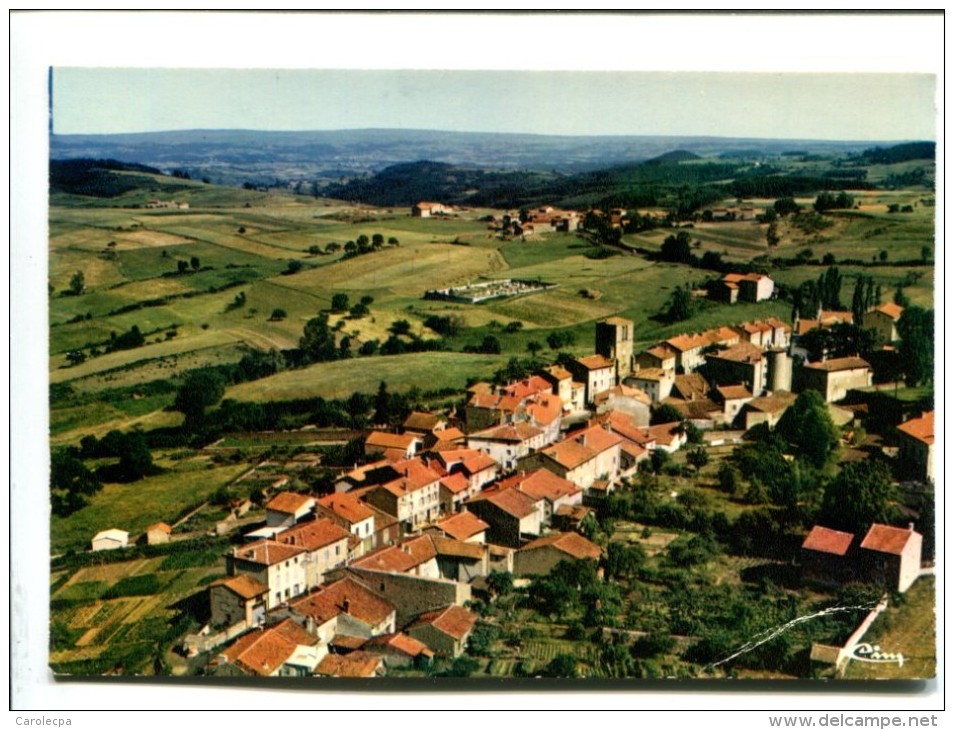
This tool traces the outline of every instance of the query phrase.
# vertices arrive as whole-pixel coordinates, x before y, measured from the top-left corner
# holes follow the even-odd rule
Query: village
[[[341,471],[330,494],[283,490],[289,478],[269,472],[264,525],[259,520],[225,556],[227,574],[204,591],[209,620],[199,631],[181,638],[184,655],[206,657],[202,672],[213,675],[370,677],[429,667],[436,659],[453,660],[467,654],[470,638],[484,620],[472,606],[494,600],[509,585],[527,585],[570,563],[591,563],[605,580],[606,549],[592,539],[597,519],[613,496],[664,460],[703,464],[713,452],[741,443],[754,428],[774,428],[806,393],[827,410],[846,444],[868,416],[864,398],[851,397],[872,389],[872,365],[855,355],[809,361],[800,344],[810,332],[853,320],[851,312],[822,312],[789,325],[773,317],[674,336],[634,353],[633,321],[616,316],[595,323],[593,354],[542,367],[524,379],[499,385],[479,381],[468,388],[464,407],[446,412],[412,412],[397,430],[369,429],[363,436],[364,463]],[[859,581],[901,594],[934,568],[922,556],[922,535],[913,529],[873,523],[862,537],[818,524],[811,527],[798,552],[788,557],[807,582],[830,586]],[[933,479],[933,411],[897,424],[898,449],[893,456],[911,466],[910,483],[930,486]],[[893,348],[903,308],[889,303],[866,311],[863,324],[878,333],[879,347]],[[774,284],[768,276],[725,275],[722,282],[726,296],[758,301],[772,297]],[[812,646],[812,660],[841,669],[864,634],[856,632],[844,646]],[[127,546],[128,533],[112,528],[93,538],[93,551]],[[172,529],[162,522],[145,531],[148,544],[168,543]]]

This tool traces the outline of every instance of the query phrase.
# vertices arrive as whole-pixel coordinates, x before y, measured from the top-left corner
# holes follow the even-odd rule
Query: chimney
[[[915,527],[915,525],[913,522],[909,522],[908,525],[908,530],[909,532],[913,532]]]

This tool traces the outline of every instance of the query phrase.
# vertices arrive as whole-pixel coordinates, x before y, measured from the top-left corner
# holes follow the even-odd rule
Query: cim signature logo
[[[896,664],[902,668],[905,659],[901,653],[891,653],[882,651],[880,646],[866,643],[858,643],[848,657],[852,660],[876,664]]]

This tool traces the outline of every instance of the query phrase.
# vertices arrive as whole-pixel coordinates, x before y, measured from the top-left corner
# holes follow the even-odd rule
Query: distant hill
[[[676,163],[685,161],[702,159],[702,157],[686,150],[673,150],[646,161],[649,165],[653,163],[657,164]]]
[[[236,185],[247,183],[274,185],[275,181],[339,184],[370,175],[397,164],[426,160],[475,169],[571,174],[648,160],[678,151],[679,158],[660,160],[665,163],[685,160],[685,153],[712,158],[728,150],[758,157],[798,149],[815,154],[859,154],[874,143],[699,137],[641,136],[565,136],[455,132],[428,130],[366,129],[322,131],[194,130],[113,135],[51,135],[50,142],[52,159],[85,158],[134,160],[170,173],[175,168],[187,170],[194,179],[208,178],[213,182]]]
[[[871,164],[890,164],[914,160],[935,160],[936,146],[934,142],[912,142],[892,146],[886,148],[878,147],[867,149],[861,154],[861,159],[865,162]]]
[[[142,164],[121,162],[113,159],[80,159],[68,160],[52,160],[50,167],[50,193],[61,193],[106,198],[150,186],[156,184],[153,179],[144,175],[116,174],[120,173],[143,173],[161,175],[160,170]]]

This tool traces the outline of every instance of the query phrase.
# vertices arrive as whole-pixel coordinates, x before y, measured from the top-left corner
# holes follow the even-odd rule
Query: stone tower
[[[617,383],[632,374],[633,352],[633,321],[619,317],[611,317],[596,324],[595,352],[615,361],[617,370]]]

